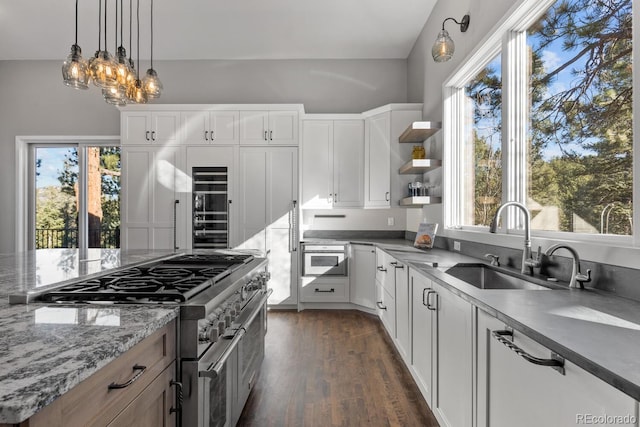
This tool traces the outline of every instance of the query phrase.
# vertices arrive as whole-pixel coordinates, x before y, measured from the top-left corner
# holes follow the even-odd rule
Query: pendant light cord
[[[129,14],[130,20],[129,34],[130,38],[129,55],[130,60],[131,58],[132,60],[132,1],[134,0],[129,0],[130,8],[130,16]],[[133,63],[132,61],[129,62]]]
[[[120,0],[120,47],[121,45],[122,47],[124,38],[123,37],[123,29],[124,25],[123,16],[123,0]]]
[[[101,27],[102,23],[102,16],[101,18],[102,10],[102,4],[101,0],[100,0],[99,5],[99,34],[98,41],[99,39],[98,47],[98,51],[101,51],[101,35],[102,31]]]
[[[114,56],[117,56],[118,38],[118,0],[115,0],[115,41],[114,52]]]
[[[140,28],[139,21],[140,23],[139,16],[139,9],[140,4],[139,0],[137,0],[137,57],[138,55],[137,60],[138,65],[137,68],[138,68],[136,73],[138,78],[139,78],[140,63],[140,50],[139,46],[140,42],[139,31],[140,33]]]
[[[106,0],[105,0],[104,5],[104,27],[105,27],[104,31],[105,51],[108,51],[107,44],[107,5],[108,1]]]
[[[151,46],[150,61],[151,67],[149,68],[153,69],[153,0],[151,0],[151,11],[150,15],[151,19]]]
[[[79,44],[78,43],[78,0],[76,0],[75,9],[75,45]]]

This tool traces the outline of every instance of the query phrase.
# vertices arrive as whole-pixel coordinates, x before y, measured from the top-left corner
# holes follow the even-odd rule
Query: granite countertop
[[[117,306],[24,304],[8,305],[8,295],[35,292],[59,282],[98,274],[110,269],[131,265],[172,254],[172,252],[121,252],[117,250],[97,250],[89,251],[89,262],[80,262],[78,250],[58,250],[31,252],[15,256],[9,255],[0,256],[0,328],[2,335],[0,346],[0,423],[18,423],[27,419],[151,334],[177,317],[179,313],[179,307],[158,306],[122,305]]]
[[[570,289],[563,283],[551,290],[501,290],[479,289],[445,273],[446,267],[465,262],[482,263],[486,261],[439,249],[424,251],[412,248],[412,242],[400,243],[383,239],[369,241],[393,256],[467,301],[502,321],[507,325],[525,334],[564,358],[634,398],[640,401],[640,302],[619,297],[612,293],[588,289]]]

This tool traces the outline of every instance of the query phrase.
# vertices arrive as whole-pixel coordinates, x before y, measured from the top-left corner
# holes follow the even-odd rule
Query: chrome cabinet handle
[[[108,390],[117,389],[121,389],[125,388],[129,386],[139,379],[142,374],[146,371],[147,368],[148,367],[136,364],[133,367],[133,371],[139,371],[133,375],[129,380],[124,383],[112,383],[108,385]]]
[[[146,131],[145,134],[145,139],[148,141],[150,141],[149,135],[150,133],[150,131]]]
[[[293,252],[297,251],[297,220],[297,200],[293,200],[293,228],[292,232],[293,238]]]
[[[377,301],[379,302],[376,302],[377,307],[382,310],[387,310],[387,307],[383,305],[382,306],[382,301]]]
[[[390,192],[386,192],[385,195],[385,201],[390,201]]]
[[[151,138],[154,142],[156,140],[155,136],[156,132],[154,131],[152,131],[151,134]]]
[[[177,381],[171,380],[170,382],[170,386],[175,386],[177,389],[176,394],[177,392],[177,400],[178,406],[177,408],[171,407],[169,411],[169,413],[179,413],[182,411],[183,401],[183,385],[182,383]]]
[[[210,131],[205,131],[205,139],[206,141],[210,140],[208,138],[208,132]]]
[[[177,244],[177,205],[179,204],[179,200],[175,199],[174,202],[173,223],[173,240],[174,250],[178,250],[179,248]]]
[[[513,342],[506,338],[508,335],[513,341],[513,331],[509,330],[497,330],[492,332],[493,337],[508,348],[532,364],[551,367],[559,372],[563,375],[565,374],[564,363],[564,358],[552,352],[550,359],[545,359],[534,357],[522,349]]]
[[[319,293],[335,293],[335,289],[333,288],[332,288],[329,290],[322,290],[318,288],[316,288],[315,287],[314,292]]]
[[[433,311],[437,311],[437,293],[434,291],[429,289],[426,296],[426,305],[428,309]],[[436,295],[436,304],[434,305],[432,305],[431,300],[431,295]]]

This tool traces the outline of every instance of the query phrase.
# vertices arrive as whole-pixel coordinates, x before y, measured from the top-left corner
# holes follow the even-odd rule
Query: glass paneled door
[[[75,144],[41,144],[33,147],[33,223],[31,227],[31,249],[60,248],[120,248],[120,148],[115,146],[103,146]]]

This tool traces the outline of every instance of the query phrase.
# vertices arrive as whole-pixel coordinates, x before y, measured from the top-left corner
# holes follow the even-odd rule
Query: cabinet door
[[[176,112],[153,112],[151,115],[151,139],[153,143],[162,144],[178,144],[180,141],[179,129],[180,113]]]
[[[431,281],[420,274],[411,270],[410,275],[412,332],[411,330],[412,352],[412,366],[415,373],[415,378],[418,386],[430,407],[432,406],[433,367],[433,343],[435,335],[434,327],[435,325],[435,312],[429,308],[428,300],[433,298],[434,294],[428,295],[429,292],[433,290]]]
[[[329,120],[307,120],[303,122],[302,161],[301,169],[302,173],[302,208],[330,208],[332,204],[332,170],[333,122]]]
[[[170,412],[175,402],[173,387],[169,383],[175,379],[175,362],[173,362],[116,417],[107,425],[110,427],[123,427],[127,426],[138,427],[171,427],[176,425],[176,412]]]
[[[209,132],[208,136],[211,142],[218,144],[238,144],[239,140],[239,111],[216,111],[209,114]]]
[[[398,262],[395,266],[395,286],[396,292],[395,296],[396,310],[396,328],[397,348],[408,366],[411,365],[411,309],[410,300],[411,296],[410,292],[408,274],[408,267]]]
[[[349,258],[350,302],[367,308],[374,309],[376,292],[375,288],[376,262],[375,247],[368,245],[359,245],[351,244],[351,253]]]
[[[179,147],[166,148],[146,147],[127,147],[123,149],[122,160],[123,179],[122,192],[122,247],[126,249],[172,249],[185,247],[184,227],[179,226],[186,222],[186,207],[181,186],[184,182],[182,168],[182,154]]]
[[[297,252],[293,252],[290,240],[290,234],[289,229],[276,228],[270,227],[267,230],[267,241],[269,265],[269,270],[271,274],[271,278],[269,282],[269,286],[274,291],[267,302],[271,305],[283,304],[281,305],[297,304]]]
[[[239,220],[240,238],[239,245],[243,248],[250,248],[252,244],[261,244],[253,247],[266,251],[266,237],[265,232],[268,224],[267,211],[268,186],[267,184],[268,152],[266,148],[254,147],[243,147],[240,151],[240,176],[239,203],[240,213]]]
[[[434,289],[437,293],[437,335],[436,354],[437,378],[434,392],[432,409],[442,426],[453,427],[463,427],[472,425],[472,356],[473,352],[472,331],[472,305],[440,286],[434,283]]]
[[[284,111],[270,111],[268,117],[268,128],[269,132],[268,136],[269,144],[278,145],[293,145],[297,146],[299,144],[298,131],[298,112]]]
[[[390,113],[386,112],[368,119],[368,132],[365,150],[365,198],[364,203],[366,207],[386,207],[390,206],[390,181],[391,177],[390,164]]]
[[[632,398],[571,363],[565,360],[565,375],[551,368],[532,364],[501,343],[493,335],[493,331],[506,329],[503,323],[482,311],[478,312],[478,427],[502,427],[518,425],[524,427],[543,426],[564,426],[584,424],[613,425],[616,416],[623,417],[636,414],[636,402]],[[527,353],[535,357],[549,359],[551,351],[518,331],[513,331],[513,337],[506,337]],[[607,422],[588,422],[587,416],[602,416],[606,414],[611,420]]]
[[[181,124],[183,140],[185,144],[204,144],[209,142],[209,113],[205,111],[186,111],[181,113]]]
[[[336,120],[333,124],[333,207],[356,207],[363,206],[364,156],[364,122],[360,120]]]
[[[298,190],[298,147],[269,147],[268,152],[267,162],[268,168],[266,178],[268,184],[267,211],[267,224],[273,227],[292,229],[294,225],[294,204],[297,208]]]
[[[121,115],[121,145],[136,144],[145,144],[151,142],[151,113],[142,111],[137,111],[133,112],[123,112]]]
[[[240,131],[240,145],[264,145],[268,144],[268,112],[264,111],[240,111],[239,115],[240,121],[239,125]]]

